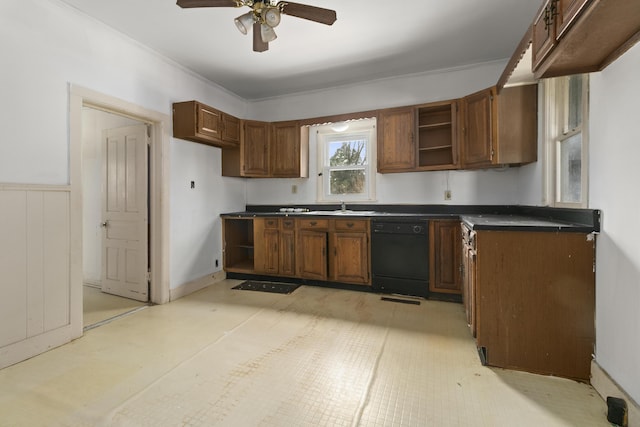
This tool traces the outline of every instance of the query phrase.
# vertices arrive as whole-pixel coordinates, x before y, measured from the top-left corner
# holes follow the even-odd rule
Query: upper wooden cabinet
[[[379,173],[394,172],[402,172],[414,170],[416,165],[416,147],[414,142],[415,122],[415,110],[412,106],[402,108],[387,109],[378,111],[377,124],[378,128],[377,143],[377,169]]]
[[[421,105],[416,107],[417,125],[417,170],[456,169],[458,162],[458,141],[457,132],[458,100]]]
[[[546,0],[533,22],[532,43],[532,67],[536,79],[599,71],[603,69],[636,43],[640,38],[640,2],[636,0]]]
[[[269,123],[257,121],[244,121],[242,127],[240,151],[241,176],[252,177],[265,177],[269,175]]]
[[[274,177],[301,177],[301,149],[300,126],[297,121],[290,121],[288,122],[277,122],[271,124],[270,157],[270,175]]]
[[[173,137],[220,147],[237,146],[239,142],[240,126],[239,119],[196,101],[188,101],[173,104]]]
[[[537,161],[537,84],[504,88],[498,96],[495,86],[462,98],[462,141],[460,153],[461,168],[469,169],[491,167],[510,164],[523,164]]]
[[[378,172],[382,173],[453,169],[457,168],[458,156],[457,122],[458,112],[458,100],[447,101],[408,107],[380,110],[378,114]]]
[[[222,175],[236,177],[283,177],[296,178],[308,176],[308,151],[306,142],[302,143],[300,135],[301,130],[298,121],[280,122],[272,123],[246,120],[242,122],[239,147],[223,147],[222,154]]]

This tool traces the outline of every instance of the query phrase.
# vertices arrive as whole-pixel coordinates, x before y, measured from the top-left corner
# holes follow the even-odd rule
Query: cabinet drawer
[[[267,218],[265,219],[264,220],[264,227],[270,229],[275,229],[279,228],[279,220],[277,219],[271,218]]]
[[[295,229],[295,221],[292,219],[283,219],[282,222],[282,229]]]
[[[369,227],[369,222],[365,220],[350,220],[347,219],[343,220],[335,220],[334,224],[335,230],[344,231],[367,231]]]
[[[329,219],[323,219],[311,218],[309,219],[301,219],[297,221],[298,224],[298,228],[303,229],[327,229],[329,224]]]

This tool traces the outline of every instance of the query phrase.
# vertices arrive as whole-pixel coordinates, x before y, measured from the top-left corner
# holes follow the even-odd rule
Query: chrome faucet
[[[341,205],[341,211],[344,211],[342,212],[346,211],[346,205],[344,201],[340,201]]]

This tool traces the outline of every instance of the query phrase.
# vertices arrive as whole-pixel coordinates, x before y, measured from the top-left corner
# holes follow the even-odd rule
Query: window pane
[[[334,170],[330,171],[330,195],[351,194],[361,194],[365,192],[365,171],[362,169],[357,169],[353,170]]]
[[[340,166],[347,166],[366,165],[366,139],[363,139],[345,141],[343,140],[337,140],[329,142],[329,163],[331,167]]]
[[[582,163],[582,134],[578,134],[559,142],[559,152],[560,156],[559,171],[558,175],[560,179],[559,188],[558,201],[569,203],[580,203],[582,191],[581,185]]]
[[[582,88],[583,78],[581,75],[576,75],[568,77],[568,100],[567,129],[565,129],[565,133],[578,128],[582,123],[582,96],[583,92]]]

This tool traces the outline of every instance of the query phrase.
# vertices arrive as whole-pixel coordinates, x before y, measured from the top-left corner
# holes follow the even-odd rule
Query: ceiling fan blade
[[[237,7],[238,5],[235,0],[177,0],[177,5],[183,8],[208,7]]]
[[[269,49],[268,43],[262,40],[261,31],[261,24],[257,21],[253,26],[253,52],[263,52]]]
[[[328,25],[332,25],[336,21],[337,17],[336,12],[333,10],[302,4],[290,2],[282,2],[284,5],[282,9],[282,13],[304,19]]]

